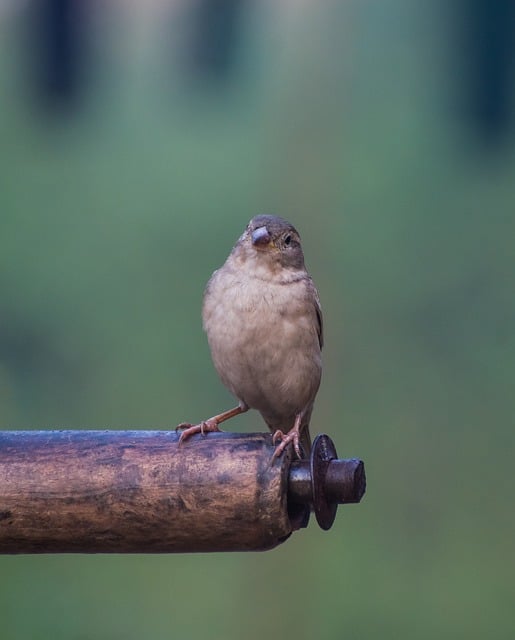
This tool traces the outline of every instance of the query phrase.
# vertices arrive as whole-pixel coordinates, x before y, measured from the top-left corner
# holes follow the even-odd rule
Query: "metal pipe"
[[[177,433],[164,431],[0,431],[0,553],[130,553],[263,550],[275,547],[288,538],[294,530],[306,525],[312,507],[323,529],[331,525],[330,517],[320,521],[319,516],[329,499],[336,509],[336,501],[359,501],[365,485],[359,486],[356,461],[326,460],[320,451],[327,453],[327,436],[319,436],[314,444],[315,459],[293,462],[288,451],[271,464],[274,447],[269,434],[210,433],[206,437],[196,436],[179,446]]]

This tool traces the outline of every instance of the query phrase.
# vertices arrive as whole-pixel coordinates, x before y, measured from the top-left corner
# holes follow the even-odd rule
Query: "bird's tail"
[[[311,438],[308,424],[301,429],[300,439],[300,443],[303,455],[304,458],[308,458],[311,450]]]

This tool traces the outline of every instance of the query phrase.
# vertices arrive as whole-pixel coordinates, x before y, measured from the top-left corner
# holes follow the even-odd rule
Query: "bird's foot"
[[[273,463],[275,459],[279,457],[287,447],[289,444],[293,443],[293,446],[298,459],[302,458],[299,441],[300,436],[298,427],[294,426],[288,433],[284,433],[280,430],[275,431],[272,437],[272,441],[274,445],[279,441],[279,442],[273,454],[271,461]]]
[[[198,433],[204,435],[209,432],[222,432],[218,425],[227,420],[248,410],[248,406],[241,401],[240,404],[236,407],[212,417],[195,425],[188,423],[181,423],[176,427],[176,431],[183,430],[183,431],[179,439],[179,445],[191,436]]]
[[[218,425],[218,420],[215,418],[211,418],[194,425],[187,423],[181,423],[176,427],[176,431],[182,430],[179,440],[179,446],[187,439],[193,435],[199,433],[204,436],[209,432],[220,432],[221,430]]]

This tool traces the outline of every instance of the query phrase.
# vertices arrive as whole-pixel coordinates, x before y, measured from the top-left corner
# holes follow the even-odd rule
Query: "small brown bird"
[[[259,411],[273,434],[273,443],[279,442],[272,459],[276,459],[291,442],[298,457],[307,456],[311,447],[309,424],[315,397],[319,387],[322,369],[321,352],[323,342],[322,315],[317,289],[306,270],[299,234],[289,222],[273,215],[259,215],[252,219],[221,268],[214,272],[206,287],[203,305],[203,325],[207,335],[214,365],[223,383],[239,400],[238,406],[195,425],[183,422],[177,429],[184,429],[180,438],[181,443],[193,434],[219,430],[220,423],[251,408]]]

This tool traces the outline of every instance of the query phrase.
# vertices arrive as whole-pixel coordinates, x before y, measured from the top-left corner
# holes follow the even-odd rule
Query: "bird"
[[[220,431],[219,424],[251,409],[258,410],[273,435],[272,440],[275,447],[272,462],[292,443],[297,458],[308,457],[311,447],[309,424],[322,373],[323,319],[318,290],[306,269],[300,235],[289,221],[274,215],[258,215],[252,218],[234,246],[223,266],[213,273],[205,288],[202,309],[203,327],[206,333],[214,366],[221,380],[238,401],[238,405],[197,424],[182,423],[176,428],[182,430],[179,440],[180,445],[195,434]]]

